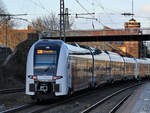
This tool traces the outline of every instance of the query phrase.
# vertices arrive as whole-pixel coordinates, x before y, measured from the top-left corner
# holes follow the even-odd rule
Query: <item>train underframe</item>
[[[59,85],[54,82],[35,82],[35,84],[31,84],[30,89],[31,90],[35,92],[35,95],[31,96],[32,99],[37,100],[43,100],[57,98],[55,95],[55,92],[59,92]]]

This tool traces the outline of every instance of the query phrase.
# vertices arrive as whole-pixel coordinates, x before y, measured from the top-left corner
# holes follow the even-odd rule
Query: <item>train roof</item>
[[[123,57],[125,61],[125,62],[132,63],[136,63],[135,59],[134,58],[124,57]]]
[[[144,59],[137,59],[137,62],[140,63],[145,64],[149,63],[148,60]]]
[[[78,45],[76,45],[66,44],[67,48],[72,52],[78,53],[76,52],[86,53],[90,51],[84,48],[82,48]]]
[[[105,51],[101,50],[88,46],[81,45],[75,44],[66,44],[69,50],[75,52],[90,53],[91,54],[89,50],[90,49],[93,53],[95,56],[95,60],[99,60],[99,59],[107,61],[108,61],[110,60],[109,56],[110,58],[111,56],[111,61],[122,62],[123,62],[123,60],[122,56],[121,56],[117,53],[116,53],[109,51]]]
[[[122,57],[117,53],[115,53],[110,51],[102,50],[88,46],[83,45],[79,45],[75,43],[73,44],[66,44],[68,48],[69,49],[73,51],[73,50],[76,51],[87,51],[88,49],[88,52],[90,48],[92,52],[96,54],[106,53],[106,54]]]
[[[144,61],[145,59],[147,63],[150,64],[150,58],[144,58]]]
[[[110,61],[110,60],[109,56],[106,52],[102,51],[101,54],[98,54],[94,56],[95,60],[99,60]]]

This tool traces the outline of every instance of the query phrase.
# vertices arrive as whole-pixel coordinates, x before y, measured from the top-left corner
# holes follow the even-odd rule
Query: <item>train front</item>
[[[40,40],[33,45],[29,51],[27,60],[26,77],[26,94],[29,95],[30,95],[35,99],[44,100],[42,99],[52,98],[57,96],[66,95],[67,93],[67,82],[66,73],[67,53],[67,48],[63,42],[62,41],[50,40]]]

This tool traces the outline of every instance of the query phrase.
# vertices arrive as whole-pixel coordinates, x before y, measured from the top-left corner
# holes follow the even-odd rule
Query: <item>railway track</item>
[[[2,111],[2,113],[14,113],[18,112],[27,108],[29,108],[35,105],[35,103],[30,103],[32,104],[27,104],[16,107],[8,109],[9,110]]]
[[[8,89],[0,90],[0,94],[4,94],[13,93],[20,92],[24,92],[26,90],[23,88],[11,88],[13,89]]]
[[[98,101],[94,104],[82,111],[80,112],[83,113],[95,113],[93,112],[97,113],[95,112],[99,111],[99,106],[100,106],[106,102],[110,99],[113,98],[113,97],[118,95],[128,90],[136,87],[143,84],[144,83],[139,83],[141,84],[138,84],[124,88],[124,89],[119,90],[108,96],[99,101]],[[115,107],[114,107],[108,112],[111,113],[115,113],[115,112],[123,103],[124,102],[125,102],[127,98],[131,95],[131,91],[129,94],[126,94],[123,96],[124,97],[126,98],[122,98],[122,100],[117,103]],[[126,95],[127,95],[128,96],[124,96]]]
[[[130,94],[128,95],[119,102],[116,106],[111,109],[109,113],[115,113],[120,107],[131,95]]]
[[[21,106],[14,108],[8,110],[3,112],[4,113],[21,113],[19,112],[24,113],[43,113],[41,112],[48,113],[53,113],[48,111],[52,109],[57,109],[57,110],[61,109],[59,107],[63,105],[65,105],[71,102],[75,102],[78,99],[88,97],[88,95],[91,95],[97,93],[97,90],[93,90],[86,93],[83,93],[72,96],[68,98],[67,96],[67,98],[59,99],[53,102],[48,102],[48,104],[44,104],[38,105],[34,103],[35,104],[29,104]],[[108,99],[112,97],[111,96],[115,95],[116,93],[116,95],[120,93],[122,91],[122,92],[128,89],[141,85],[142,83],[138,84],[122,89],[121,87],[122,90],[117,90],[114,94],[113,92],[113,95],[108,96],[103,99],[103,101],[108,98]],[[87,111],[83,111],[85,112],[81,112],[83,113],[87,113]],[[112,113],[114,112],[109,112]]]
[[[56,101],[47,105],[42,106],[44,105],[39,105],[36,103],[35,103],[24,105],[14,108],[4,111],[2,112],[5,113],[21,113],[19,112],[24,113],[42,113],[44,111],[48,110],[48,109],[57,107],[63,104],[67,103],[76,99],[77,98],[79,98],[89,94],[93,92],[89,92],[85,94],[84,94],[71,97],[68,98],[70,99],[65,99],[68,97],[66,97],[62,99],[54,100]]]

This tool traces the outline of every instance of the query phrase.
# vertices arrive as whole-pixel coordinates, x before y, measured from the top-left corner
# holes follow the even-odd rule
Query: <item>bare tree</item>
[[[49,31],[58,30],[59,28],[59,21],[58,17],[55,17],[57,16],[53,13],[52,12],[49,16],[39,17],[34,20],[32,20],[32,27],[37,30],[42,31]]]
[[[32,24],[30,25],[34,28],[32,29],[35,29],[39,31],[52,31],[59,30],[59,15],[58,17],[55,13],[51,13],[50,15],[42,17],[39,17],[34,20],[32,20]],[[71,21],[70,24],[70,29],[73,24],[73,21]]]
[[[6,20],[8,22],[7,25],[8,23],[8,28],[11,28],[15,26],[15,24],[13,20],[9,20],[11,19],[7,16],[0,16],[0,28],[7,26],[6,25]],[[0,0],[0,14],[8,14],[7,9],[5,7],[4,2],[3,4],[2,0]]]
[[[2,1],[0,0],[0,14],[5,14],[6,12],[5,6],[4,5]],[[7,17],[0,16],[0,27],[2,27],[5,21],[5,18]]]

